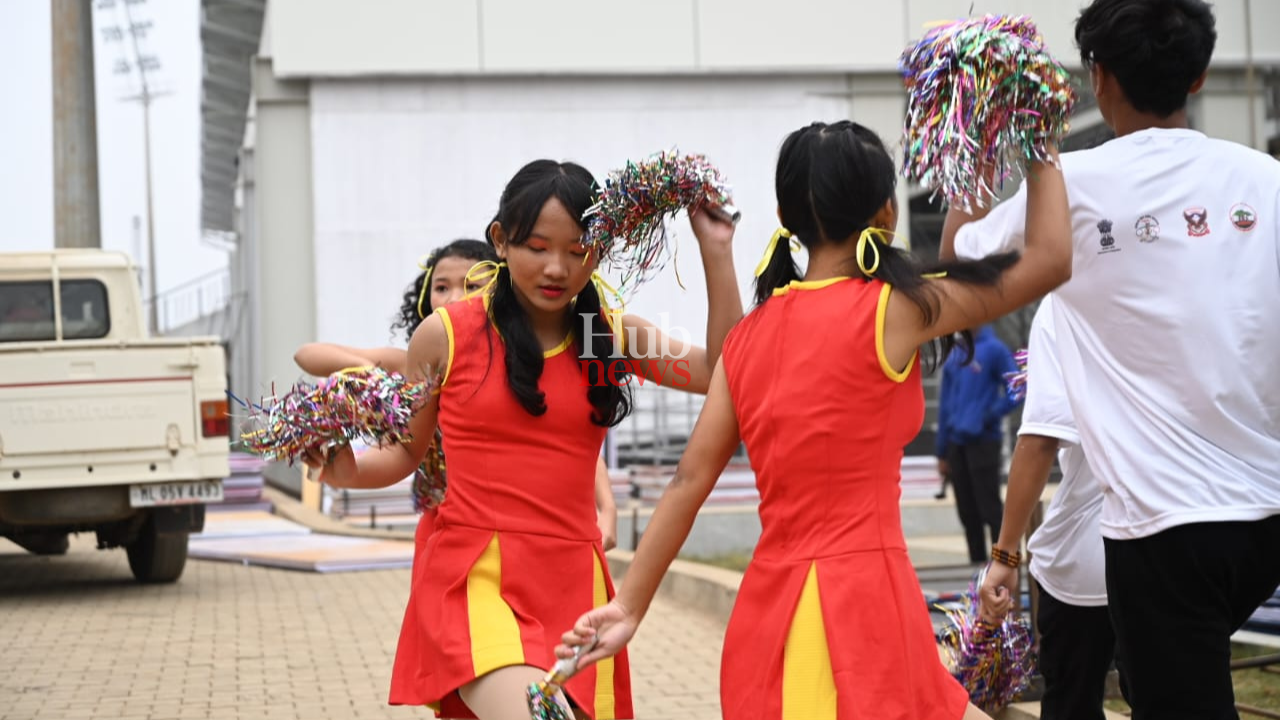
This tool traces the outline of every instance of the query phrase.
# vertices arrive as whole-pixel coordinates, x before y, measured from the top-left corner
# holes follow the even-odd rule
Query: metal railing
[[[157,305],[157,327],[153,331],[158,335],[163,335],[202,319],[206,319],[229,310],[237,294],[233,292],[229,269],[222,268],[185,282],[144,301],[144,317],[149,316],[151,305]]]

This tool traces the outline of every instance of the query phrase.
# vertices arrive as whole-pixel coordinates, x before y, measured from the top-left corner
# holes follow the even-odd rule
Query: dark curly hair
[[[488,261],[497,262],[498,258],[492,246],[483,241],[463,238],[455,240],[433,251],[428,257],[424,269],[404,292],[402,304],[390,330],[394,331],[404,329],[406,342],[411,339],[418,326],[426,315],[430,315],[430,307],[423,308],[423,312],[419,314],[419,306],[423,291],[423,285],[438,263],[443,259],[454,257],[477,262]]]

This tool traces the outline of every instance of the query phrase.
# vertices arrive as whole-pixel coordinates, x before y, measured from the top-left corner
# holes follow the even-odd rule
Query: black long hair
[[[577,164],[543,159],[527,163],[508,183],[501,196],[495,220],[505,231],[508,246],[526,244],[545,204],[553,198],[559,201],[585,232],[580,218],[595,202],[595,180],[588,170]],[[543,352],[534,332],[530,318],[518,300],[508,268],[503,264],[496,276],[488,314],[504,340],[508,386],[522,407],[533,416],[540,416],[546,412],[545,394],[537,387],[544,365]],[[592,330],[589,337],[574,337],[579,359],[588,382],[587,397],[593,408],[592,422],[603,427],[617,426],[630,412],[632,405],[630,378],[623,382],[611,382],[606,369],[614,353],[614,340],[595,288],[590,283],[578,293],[570,310],[576,318],[589,317]],[[491,233],[486,229],[486,238],[493,244]],[[621,378],[627,373],[614,373],[614,377]]]
[[[894,164],[880,138],[873,131],[848,120],[829,124],[817,122],[791,133],[781,146],[775,179],[777,200],[783,225],[810,251],[823,243],[842,244],[867,229],[877,212],[894,197],[896,174]],[[994,255],[980,260],[925,264],[914,255],[876,240],[880,261],[872,276],[892,286],[918,308],[926,324],[935,321],[941,309],[938,292],[924,275],[944,271],[949,279],[983,287],[997,284],[1005,270],[1017,262],[1018,252]],[[768,299],[775,290],[801,278],[786,242],[779,242],[754,287],[757,305]],[[955,342],[954,335],[941,339],[941,354],[929,353],[931,361],[946,357]],[[972,335],[965,330],[960,337],[967,356],[972,356]],[[858,258],[850,256],[848,262],[856,265]]]
[[[489,261],[496,262],[498,258],[492,246],[482,241],[464,238],[454,240],[432,252],[428,257],[424,268],[406,290],[403,296],[402,304],[391,326],[392,331],[404,329],[406,342],[410,340],[423,319],[431,314],[429,303],[430,288],[423,289],[423,284],[431,277],[436,266],[443,259],[455,257],[476,262]],[[426,307],[419,307],[425,303]],[[427,295],[424,299],[424,291]]]

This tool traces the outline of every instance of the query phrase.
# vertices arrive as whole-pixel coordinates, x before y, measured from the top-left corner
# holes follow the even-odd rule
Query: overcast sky
[[[151,20],[152,26],[140,44],[143,53],[157,56],[162,66],[154,77],[161,90],[173,93],[153,101],[151,117],[153,191],[158,281],[160,292],[226,266],[226,253],[200,241],[200,79],[199,0],[152,0],[130,6],[135,23]],[[53,175],[50,0],[0,0],[8,30],[0,49],[0,137],[6,138],[0,175],[0,251],[53,248]],[[136,73],[117,75],[113,70],[122,59],[134,64],[132,46],[104,39],[104,28],[125,25],[123,0],[116,0],[114,8],[101,7],[105,0],[94,0],[96,86],[102,247],[129,252],[140,266],[145,264],[145,194],[142,113],[138,103],[122,100],[140,89]],[[139,238],[135,240],[134,217],[141,221]]]

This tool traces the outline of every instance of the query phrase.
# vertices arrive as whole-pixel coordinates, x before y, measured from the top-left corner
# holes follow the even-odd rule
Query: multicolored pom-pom
[[[1002,376],[1006,383],[1006,392],[1010,399],[1016,402],[1022,401],[1026,396],[1028,350],[1024,348],[1014,352],[1014,360],[1018,370],[1006,373]]]
[[[573,716],[572,711],[558,702],[557,697],[565,682],[577,672],[578,659],[594,647],[598,639],[593,638],[586,644],[578,646],[573,657],[566,659],[559,659],[542,680],[531,683],[526,690],[526,697],[532,720],[572,720]]]
[[[903,154],[903,175],[943,195],[946,202],[971,211],[975,203],[982,207],[997,191],[987,183],[987,173],[992,171],[997,187],[1027,160],[1050,161],[1048,145],[1064,135],[1077,97],[1070,75],[1047,51],[1034,23],[1028,17],[989,15],[936,26],[901,55],[900,67],[909,90]]]
[[[583,214],[587,225],[586,244],[598,252],[603,262],[620,271],[622,288],[650,272],[660,270],[665,264],[669,236],[665,220],[682,210],[692,213],[705,209],[713,209],[732,222],[737,222],[740,213],[729,203],[730,188],[719,172],[701,155],[665,151],[639,162],[629,162],[621,169],[611,172],[599,192],[598,201]]]
[[[239,402],[250,410],[249,423],[254,429],[241,435],[243,446],[250,452],[269,459],[296,462],[309,449],[346,445],[358,439],[374,445],[409,441],[408,424],[413,415],[429,398],[435,383],[425,381],[411,382],[402,375],[374,367],[347,369],[313,383],[300,382],[284,395],[256,405]]]
[[[946,653],[948,669],[967,691],[973,704],[989,714],[997,712],[1016,700],[1029,687],[1035,664],[1032,633],[1026,620],[1011,613],[999,624],[991,624],[980,617],[977,589],[985,575],[985,568],[970,586],[959,608],[945,608],[953,624],[942,631],[939,639]]]
[[[413,480],[413,496],[415,512],[421,513],[435,508],[443,502],[447,486],[445,457],[442,448],[443,436],[437,427],[433,441],[429,447],[426,456],[416,471]]]

